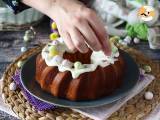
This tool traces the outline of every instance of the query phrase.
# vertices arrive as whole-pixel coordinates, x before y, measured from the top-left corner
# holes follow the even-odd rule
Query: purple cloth
[[[139,69],[140,73],[139,80],[144,80],[145,76],[145,70],[141,69]]]
[[[14,77],[12,77],[15,82],[19,88],[23,91],[24,95],[26,96],[28,101],[30,101],[28,102],[36,108],[34,109],[41,111],[48,110],[56,108],[57,107],[51,104],[49,104],[40,100],[36,98],[26,91],[22,85],[20,78],[20,72],[18,71],[16,71],[15,75],[12,76]]]

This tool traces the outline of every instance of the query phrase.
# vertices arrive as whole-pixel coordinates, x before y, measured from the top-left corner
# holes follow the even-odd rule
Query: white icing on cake
[[[58,44],[56,44],[57,52],[58,50],[58,55],[56,55],[51,57],[49,54],[49,47],[53,45],[53,46],[55,45],[54,41],[53,41],[45,46],[42,51],[42,57],[45,61],[48,66],[57,66],[59,71],[62,72],[66,71],[70,71],[72,75],[73,78],[76,78],[83,73],[87,72],[91,72],[95,70],[98,66],[105,67],[111,64],[114,64],[115,61],[117,61],[117,57],[119,56],[118,48],[114,45],[112,43],[112,52],[111,56],[107,56],[101,51],[93,51],[93,53],[91,55],[91,64],[83,64],[83,67],[79,67],[81,68],[79,69],[74,68],[74,63],[73,63],[70,61],[64,59],[63,57],[63,53],[66,52],[70,52],[69,50],[62,40],[62,38],[60,38],[56,40]]]

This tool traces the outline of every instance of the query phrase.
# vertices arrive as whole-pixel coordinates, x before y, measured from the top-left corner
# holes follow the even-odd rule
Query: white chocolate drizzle
[[[48,66],[57,66],[59,71],[62,72],[66,71],[70,71],[73,79],[77,78],[80,75],[87,72],[91,72],[95,70],[98,66],[105,67],[111,65],[109,64],[114,64],[115,61],[117,61],[119,54],[118,48],[112,43],[112,52],[111,56],[107,56],[101,51],[93,51],[91,55],[91,64],[83,64],[83,67],[80,69],[75,69],[72,62],[65,59],[63,57],[64,52],[70,52],[69,50],[62,40],[62,38],[60,38],[56,40],[56,46],[59,53],[58,55],[54,56],[53,57],[49,56],[49,48],[51,45],[55,45],[54,41],[50,43],[47,44],[43,49],[41,55],[42,53],[42,57],[45,61]]]

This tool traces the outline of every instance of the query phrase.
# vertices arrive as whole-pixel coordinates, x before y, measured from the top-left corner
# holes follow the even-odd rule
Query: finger
[[[85,42],[85,40],[81,33],[79,32],[77,28],[71,28],[73,29],[69,30],[72,41],[74,45],[80,52],[84,53],[88,52],[89,49],[88,48]]]
[[[77,51],[77,50],[73,43],[69,34],[70,33],[64,32],[60,32],[61,37],[65,40],[64,41],[68,48],[69,49],[74,52]]]
[[[85,39],[85,40],[88,44],[93,50],[98,51],[102,49],[102,47],[99,41],[98,40],[98,39],[95,34],[94,32],[87,22],[84,21],[82,24],[77,24],[77,27]]]
[[[105,26],[102,21],[102,20],[99,19],[96,14],[93,14],[91,17],[93,18],[87,18],[88,21],[90,25],[94,31],[101,43],[103,47],[103,50],[106,55],[110,55],[111,53],[111,48],[110,43],[108,38],[108,34],[107,33],[104,26]]]

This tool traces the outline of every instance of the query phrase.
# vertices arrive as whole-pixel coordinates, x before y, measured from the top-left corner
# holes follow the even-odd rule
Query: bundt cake
[[[112,47],[112,55],[110,56],[105,56],[103,52],[99,51],[100,52],[91,51],[91,50],[87,53],[83,54],[78,52],[74,53],[71,53],[67,48],[63,42],[63,41],[60,37],[59,39],[52,42],[45,46],[41,53],[37,55],[36,62],[36,80],[44,91],[46,91],[52,94],[53,96],[63,98],[74,101],[87,100],[92,100],[100,98],[109,95],[113,92],[119,87],[120,87],[122,82],[125,68],[125,63],[123,58],[121,54],[119,54],[118,50],[113,44]]]

